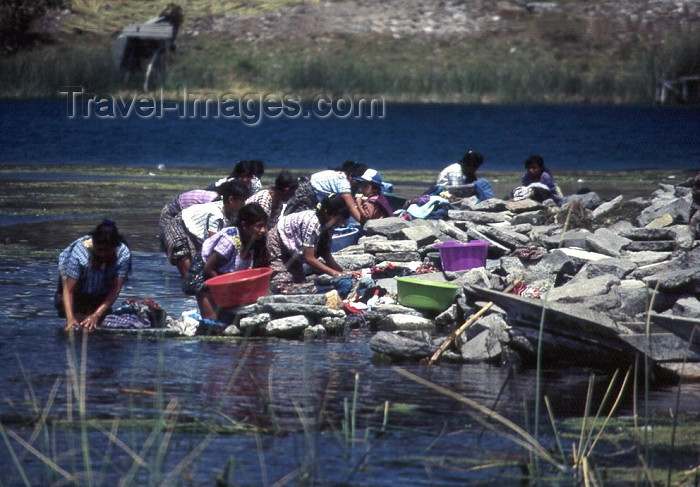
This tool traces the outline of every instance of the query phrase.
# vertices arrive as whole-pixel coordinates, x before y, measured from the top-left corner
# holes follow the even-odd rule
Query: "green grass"
[[[172,94],[185,87],[191,92],[218,94],[272,93],[281,95],[291,93],[310,98],[317,94],[358,94],[381,95],[390,100],[441,101],[476,103],[546,103],[569,102],[644,103],[653,101],[656,77],[663,61],[663,71],[678,73],[694,69],[700,36],[690,34],[680,38],[659,57],[642,45],[629,47],[625,52],[610,55],[592,48],[578,56],[562,57],[560,53],[543,45],[527,49],[505,43],[487,42],[446,44],[437,40],[397,39],[380,36],[370,37],[340,36],[322,44],[294,44],[277,41],[254,43],[235,41],[219,33],[181,38],[178,51],[171,56],[163,87]],[[111,61],[111,37],[89,34],[81,36],[64,36],[64,41],[0,59],[3,82],[0,97],[57,97],[61,86],[83,86],[87,92],[111,93],[139,90],[140,83],[136,80],[127,86]]]

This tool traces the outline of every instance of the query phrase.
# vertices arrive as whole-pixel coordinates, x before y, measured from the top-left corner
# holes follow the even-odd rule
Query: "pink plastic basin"
[[[443,271],[454,271],[465,270],[485,266],[488,252],[489,242],[481,240],[473,240],[468,242],[450,241],[435,245],[439,250]]]

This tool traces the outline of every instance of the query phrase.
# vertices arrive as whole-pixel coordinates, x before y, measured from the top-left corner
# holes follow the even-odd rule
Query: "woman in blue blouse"
[[[79,238],[59,254],[58,266],[60,277],[59,289],[57,293],[56,306],[60,317],[66,318],[66,331],[78,326],[92,331],[110,311],[130,273],[132,260],[131,253],[126,243],[119,233],[115,223],[105,219],[91,234]]]

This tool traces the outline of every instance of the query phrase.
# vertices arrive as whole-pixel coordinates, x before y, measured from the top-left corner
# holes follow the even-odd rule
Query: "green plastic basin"
[[[453,303],[459,286],[452,284],[432,281],[410,277],[396,277],[399,303],[405,306],[415,308],[441,312],[450,307]]]

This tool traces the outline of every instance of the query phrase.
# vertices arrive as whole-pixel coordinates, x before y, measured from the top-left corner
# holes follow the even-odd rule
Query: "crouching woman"
[[[331,240],[334,228],[340,226],[349,218],[350,212],[342,195],[332,194],[325,198],[317,209],[301,211],[281,217],[268,236],[268,255],[272,271],[270,289],[273,294],[311,294],[319,291],[315,283],[316,274],[326,274],[334,277],[347,276],[360,276],[357,272],[346,271],[336,262],[331,253]],[[307,277],[306,272],[307,265],[313,273]]]
[[[56,294],[55,303],[59,316],[66,319],[65,331],[79,326],[91,331],[98,326],[111,309],[131,271],[132,259],[131,253],[126,243],[120,234],[114,222],[103,220],[90,235],[80,237],[60,253],[58,265],[60,277],[59,289]]]
[[[237,225],[224,228],[205,240],[202,246],[202,259],[204,263],[202,283],[207,279],[220,275],[251,268],[265,266],[267,257],[265,248],[267,221],[268,216],[264,209],[258,203],[248,203],[239,210]],[[217,320],[217,308],[209,289],[204,284],[197,293],[198,307],[203,318]]]

